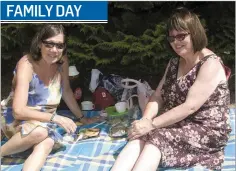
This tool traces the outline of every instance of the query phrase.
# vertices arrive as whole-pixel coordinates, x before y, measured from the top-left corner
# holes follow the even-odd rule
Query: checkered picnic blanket
[[[100,137],[94,138],[79,141],[75,144],[65,144],[65,148],[62,149],[49,155],[45,164],[41,171],[109,171],[114,163],[116,158],[124,146],[127,142],[126,138],[117,139],[113,139],[108,136],[109,126],[105,123],[97,127],[101,129]],[[231,107],[230,112],[230,118],[232,130],[229,141],[225,149],[225,160],[222,171],[235,171],[235,119],[236,109]],[[1,161],[1,167],[2,171],[17,171],[21,170],[23,165],[24,159],[20,158],[14,158],[4,157]],[[157,170],[159,171],[194,171],[210,171],[199,166],[198,166],[184,170],[172,168],[173,169],[165,169],[163,168]],[[94,126],[94,124],[93,124],[82,127],[83,128],[88,128]],[[97,113],[95,112],[89,114],[94,115]]]

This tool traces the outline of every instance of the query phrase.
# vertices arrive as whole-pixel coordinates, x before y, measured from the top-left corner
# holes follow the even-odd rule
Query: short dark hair
[[[167,36],[169,36],[169,32],[173,30],[182,31],[186,31],[190,33],[193,46],[194,53],[201,50],[207,46],[208,42],[207,36],[206,35],[205,30],[202,25],[198,17],[195,13],[191,12],[187,9],[183,7],[178,7],[178,8],[174,10],[167,23]]]
[[[32,40],[30,50],[30,54],[31,58],[35,61],[39,61],[42,58],[41,53],[40,45],[42,42],[42,41],[60,34],[63,34],[64,36],[64,42],[65,48],[63,50],[61,59],[56,63],[61,64],[63,63],[62,58],[65,54],[66,55],[67,48],[66,47],[66,39],[65,30],[63,26],[62,25],[50,24],[46,24],[37,32]]]

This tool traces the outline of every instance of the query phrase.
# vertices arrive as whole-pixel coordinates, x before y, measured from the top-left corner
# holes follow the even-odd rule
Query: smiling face
[[[205,31],[198,17],[195,13],[191,12],[187,9],[183,7],[178,7],[180,8],[175,9],[172,14],[168,20],[167,25],[167,33],[166,31],[167,39],[170,44],[167,45],[179,56],[184,57],[190,56],[201,50],[207,46],[207,39]]]
[[[41,46],[40,45],[41,51],[42,59],[48,63],[49,64],[53,64],[60,60],[62,56],[64,48],[64,35],[62,34],[58,34],[58,35],[48,38],[42,41]]]
[[[173,49],[179,56],[183,57],[187,56],[192,53],[194,53],[193,48],[193,46],[190,33],[186,32],[188,31],[182,31],[172,30],[168,32],[170,33],[169,34],[168,39],[170,44]]]

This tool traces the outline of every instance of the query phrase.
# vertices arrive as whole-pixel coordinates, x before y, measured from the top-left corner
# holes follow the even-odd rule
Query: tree
[[[234,70],[235,50],[235,2],[152,2],[109,2],[109,15],[108,24],[64,24],[68,35],[68,55],[70,60],[70,64],[76,64],[81,73],[84,77],[88,77],[92,68],[97,68],[106,73],[113,73],[133,77],[140,77],[155,76],[157,79],[153,81],[157,84],[163,74],[165,66],[172,55],[166,50],[165,33],[165,24],[168,17],[172,10],[178,6],[183,5],[200,15],[200,19],[205,26],[209,40],[209,47],[220,56],[221,56],[226,64]],[[15,54],[12,50],[22,53],[27,51],[32,37],[37,29],[40,28],[41,24],[2,24],[1,30],[2,32],[2,56],[3,60],[6,58],[16,59]],[[18,58],[23,55],[18,55]]]

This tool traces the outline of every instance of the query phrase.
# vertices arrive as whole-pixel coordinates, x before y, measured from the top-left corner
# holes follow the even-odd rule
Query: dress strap
[[[219,61],[224,69],[225,71],[226,76],[227,80],[228,80],[231,74],[231,69],[225,65],[224,64],[221,58],[219,57],[215,54],[211,54],[206,56],[201,60],[200,64],[199,69],[201,65],[202,66],[208,59],[213,58],[219,60]]]
[[[168,69],[166,75],[166,81],[169,82],[173,82],[173,78],[174,79],[176,78],[172,76],[174,75],[178,72],[177,71],[178,66],[179,58],[172,58],[170,59],[168,65],[169,63]]]
[[[201,65],[209,59],[212,58],[217,59],[221,59],[215,54],[209,54],[211,55],[206,55],[203,59],[202,57],[200,64],[201,62]],[[221,60],[220,61],[221,63]]]

